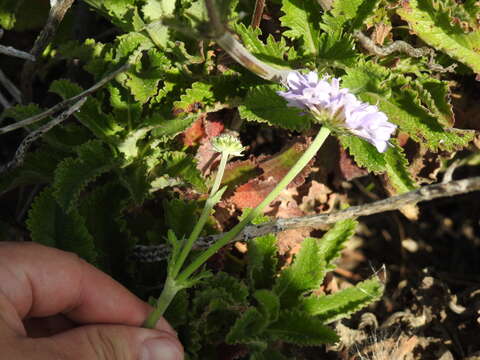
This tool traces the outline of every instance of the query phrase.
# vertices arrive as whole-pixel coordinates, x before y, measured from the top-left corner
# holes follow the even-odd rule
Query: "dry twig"
[[[0,70],[0,83],[2,83],[5,88],[12,96],[17,103],[21,103],[21,95],[20,91],[10,79],[6,76],[2,70]]]
[[[74,2],[74,0],[58,0],[54,1],[52,0],[49,15],[46,24],[38,36],[30,52],[31,55],[35,58],[39,57],[53,38],[65,14]],[[24,65],[21,76],[21,89],[27,103],[31,100],[33,91],[32,84],[38,64],[28,60]]]
[[[454,196],[480,190],[480,176],[467,179],[425,186],[413,191],[396,196],[363,205],[353,206],[344,210],[324,214],[295,218],[285,219],[281,219],[260,225],[251,225],[246,227],[233,241],[247,241],[253,238],[271,233],[277,233],[286,230],[306,227],[317,228],[323,225],[335,223],[339,221],[351,218],[356,218],[384,212],[397,210],[407,205],[413,205],[425,201],[430,201],[437,198]],[[168,247],[160,245],[161,246],[137,246],[134,251],[134,257],[146,262],[161,261],[167,257],[169,252]],[[196,244],[196,248],[200,249],[208,247],[225,234],[218,234],[198,239],[200,240]]]
[[[251,22],[251,27],[254,28],[258,28],[260,24],[263,14],[265,6],[265,0],[256,0],[255,5],[255,7]]]
[[[68,118],[72,114],[80,109],[82,105],[86,102],[87,98],[83,97],[75,103],[68,109],[52,120],[38,129],[34,131],[27,135],[21,143],[16,152],[13,159],[8,163],[0,168],[0,174],[17,167],[22,164],[27,151],[31,144],[36,140],[55,126],[59,124]]]
[[[41,113],[31,117],[7,126],[0,128],[0,134],[2,134],[30,125],[56,113],[61,110],[72,105],[81,99],[90,95],[99,89],[104,85],[113,79],[121,73],[126,71],[130,68],[131,64],[127,63],[122,66],[118,69],[111,73],[89,88],[81,93],[77,95],[65,100],[61,102],[49,109]]]

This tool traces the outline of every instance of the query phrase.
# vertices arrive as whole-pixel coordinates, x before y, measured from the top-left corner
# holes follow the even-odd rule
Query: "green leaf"
[[[291,39],[301,39],[304,52],[306,55],[310,54],[317,55],[318,49],[318,44],[320,33],[320,29],[319,25],[320,21],[321,8],[316,1],[304,0],[283,0],[281,10],[286,14],[280,18],[282,26],[290,28],[282,34]]]
[[[379,300],[383,293],[385,287],[378,277],[374,277],[359,283],[355,286],[347,288],[330,295],[322,296],[312,295],[306,298],[302,298],[300,303],[299,308],[310,316],[314,316],[324,323],[330,323],[347,317],[363,308],[373,302]]]
[[[174,108],[177,110],[181,110],[184,112],[192,112],[192,108],[195,108],[196,103],[203,106],[213,104],[214,97],[212,91],[211,92],[212,85],[206,83],[200,82],[194,82],[189,89],[186,90],[185,94],[181,95],[179,101],[174,102]]]
[[[120,181],[122,184],[129,192],[132,199],[137,206],[141,205],[150,194],[152,180],[149,175],[149,167],[144,161],[140,160],[134,162],[127,167],[123,169],[120,177]]]
[[[173,198],[171,200],[165,199],[163,201],[163,207],[165,215],[165,221],[167,226],[174,231],[175,234],[180,238],[187,237],[192,231],[197,219],[197,214],[198,206],[196,201],[191,201]]]
[[[75,207],[81,192],[88,184],[93,181],[102,174],[109,171],[119,164],[113,156],[111,152],[103,146],[102,141],[94,140],[77,147],[78,158],[67,158],[60,163],[55,172],[54,183],[53,182],[54,195],[60,205],[64,208],[66,212],[71,212]]]
[[[249,121],[254,121],[268,124],[274,126],[279,126],[287,129],[300,131],[308,129],[310,125],[310,118],[305,115],[301,115],[301,110],[291,107],[287,107],[285,100],[275,93],[279,90],[284,90],[281,86],[272,84],[259,86],[252,88],[248,93],[243,104],[239,106],[239,112],[241,117]]]
[[[386,163],[385,159],[384,154],[379,152],[373,145],[362,139],[356,136],[352,135],[342,135],[338,137],[340,142],[344,148],[348,150],[350,155],[352,156],[358,166],[367,168],[370,172],[377,173],[381,173],[386,171]]]
[[[248,344],[252,339],[254,343],[258,342],[258,337],[268,325],[268,321],[257,309],[253,308],[249,308],[241,314],[237,319],[225,338],[225,341],[229,344],[237,344],[239,343]]]
[[[34,151],[27,153],[24,161],[21,167],[11,170],[0,177],[0,195],[12,190],[20,186],[27,185],[46,184],[52,181],[54,171],[58,163],[64,158],[64,154],[53,151],[47,147],[43,146]]]
[[[161,154],[162,163],[156,167],[154,171],[154,177],[159,177],[165,175],[175,178],[177,177],[194,186],[195,189],[201,192],[206,192],[207,189],[204,180],[196,166],[196,162],[194,158],[180,151],[171,151]]]
[[[82,124],[88,128],[99,138],[108,141],[110,137],[111,137],[123,129],[123,127],[111,116],[106,115],[101,109],[101,105],[98,100],[90,96],[79,111],[75,112],[75,116]],[[50,91],[59,95],[63,100],[79,94],[83,90],[80,86],[65,79],[53,81],[50,87]]]
[[[197,120],[198,116],[197,114],[188,114],[171,119],[166,119],[161,116],[157,114],[153,114],[150,118],[146,119],[147,126],[152,128],[152,133],[155,138],[162,141],[166,141],[172,139],[177,135],[188,128]]]
[[[292,265],[282,271],[275,284],[273,290],[280,298],[282,304],[282,308],[287,308],[295,305],[301,295],[307,292],[318,288],[323,280],[325,269],[325,261],[320,254],[320,249],[318,239],[310,238],[304,238],[301,249],[295,258]]]
[[[389,142],[393,145],[389,147],[385,153],[386,168],[386,172],[388,176],[388,179],[393,188],[399,194],[414,190],[417,186],[410,173],[408,169],[408,161],[402,148],[393,140]]]
[[[0,5],[0,26],[8,31],[14,27],[16,20],[16,13],[22,4],[24,0],[4,0]]]
[[[268,234],[264,236],[252,239],[248,244],[248,256],[247,271],[250,284],[252,288],[260,289],[265,288],[271,288],[277,269],[277,261],[278,263],[277,255],[276,236],[273,234]]]
[[[357,55],[352,37],[344,33],[340,30],[335,31],[331,31],[320,34],[318,46],[318,58],[321,63],[334,66],[343,65],[350,66],[354,65]]]
[[[125,205],[128,195],[127,191],[117,182],[112,182],[97,186],[84,197],[80,204],[80,214],[84,217],[86,226],[89,232],[93,235],[96,249],[98,254],[97,261],[100,268],[118,280],[126,278],[126,273],[128,269],[128,258],[131,253],[134,242],[126,234],[122,233],[117,221],[120,217]]]
[[[95,249],[94,240],[86,228],[84,220],[76,210],[66,213],[57,203],[53,195],[51,188],[47,188],[36,197],[28,214],[27,225],[33,241],[38,243],[68,251],[74,252],[86,260],[92,263],[96,263],[97,254]]]
[[[451,102],[450,101],[450,91],[448,82],[435,79],[436,78],[428,77],[429,78],[419,80],[418,89],[421,99],[421,100],[432,113],[438,117],[440,123],[445,127],[449,128],[454,125],[454,115]]]
[[[146,54],[146,59],[142,59],[142,61],[137,63],[135,68],[118,76],[123,79],[121,81],[124,86],[129,89],[132,95],[139,103],[144,104],[157,94],[160,81],[165,72],[170,66],[171,64],[167,57],[161,52],[156,49],[149,49]]]
[[[331,5],[331,9],[327,14],[323,15],[322,19],[325,24],[321,26],[324,31],[331,32],[339,31],[343,27],[347,27],[351,30],[360,28],[366,20],[374,11],[381,0],[353,0],[349,1],[339,0],[334,0]]]
[[[480,30],[476,30],[467,34],[459,27],[455,23],[453,19],[449,16],[448,9],[444,9],[431,0],[412,0],[402,3],[401,7],[396,10],[403,20],[407,21],[411,29],[424,41],[431,46],[446,53],[453,58],[463,63],[468,66],[476,73],[480,73]]]
[[[323,324],[323,322],[317,318],[313,317],[306,313],[298,310],[294,310],[292,311],[282,311],[277,322],[269,326],[267,333],[275,339],[299,345],[308,346],[317,346],[322,344],[335,343],[340,339],[335,332]]]
[[[276,41],[270,33],[266,40],[266,44],[258,38],[263,34],[259,28],[246,27],[243,23],[235,25],[234,30],[241,36],[242,42],[247,49],[255,56],[261,60],[272,65],[285,67],[287,65],[285,62],[285,57],[288,53],[289,49],[284,38],[280,37],[280,41]]]
[[[319,249],[318,247],[319,254],[322,260],[326,265],[325,269],[328,271],[332,270],[336,267],[333,263],[340,255],[341,251],[344,249],[344,245],[354,233],[356,227],[358,223],[355,220],[349,219],[347,220],[337,222],[328,232],[323,235],[319,242]]]
[[[258,308],[260,312],[269,322],[273,322],[278,320],[280,309],[280,301],[278,296],[273,292],[269,290],[263,289],[255,291],[254,296],[258,303]]]
[[[443,127],[439,118],[435,116],[435,108],[431,111],[422,104],[423,90],[408,77],[398,74],[371,62],[361,62],[354,68],[350,68],[342,79],[342,86],[346,87],[357,93],[359,98],[371,104],[376,104],[388,117],[390,121],[398,125],[401,132],[405,132],[415,141],[423,144],[433,151],[441,150],[452,151],[466,146],[473,139],[473,133],[469,131],[453,129]],[[369,150],[373,147],[369,144],[361,144],[362,140],[357,140],[346,138],[340,139],[343,145],[349,148],[360,166],[364,166],[375,172],[385,171],[385,161],[380,154],[375,154]],[[437,107],[442,106],[440,101],[436,101]]]

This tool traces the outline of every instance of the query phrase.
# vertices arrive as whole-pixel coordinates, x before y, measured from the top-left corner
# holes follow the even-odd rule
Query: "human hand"
[[[55,359],[72,360],[183,360],[183,349],[170,325],[162,318],[158,323],[155,330],[139,328],[152,309],[111,278],[75,255],[51,248],[32,243],[20,243],[0,242],[0,339],[1,359],[30,360],[50,360]]]

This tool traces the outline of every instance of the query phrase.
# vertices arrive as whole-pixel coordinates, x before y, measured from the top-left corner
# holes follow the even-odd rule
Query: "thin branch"
[[[63,101],[59,103],[51,108],[41,113],[31,117],[7,126],[0,128],[0,134],[2,134],[30,125],[56,113],[61,110],[72,105],[74,103],[81,99],[90,95],[99,89],[104,85],[113,79],[118,75],[126,71],[130,68],[131,64],[127,63],[122,66],[102,79],[91,87],[79,94]]]
[[[359,41],[363,48],[371,54],[382,57],[387,56],[395,52],[404,53],[411,57],[418,58],[425,56],[429,56],[429,60],[426,65],[430,70],[443,73],[448,72],[453,72],[458,64],[453,64],[445,68],[442,66],[434,62],[435,51],[433,49],[426,47],[416,48],[404,41],[400,40],[394,41],[393,43],[386,46],[379,46],[369,37],[362,32],[358,30],[352,35]]]
[[[35,58],[40,57],[43,52],[55,35],[58,27],[63,19],[65,14],[74,2],[74,0],[57,0],[55,1],[51,1],[51,6],[47,22],[35,41],[30,53]],[[28,102],[32,99],[33,89],[32,84],[38,64],[28,60],[24,65],[21,75],[21,84],[22,92],[25,98],[26,102]]]
[[[256,0],[255,5],[255,7],[251,22],[251,27],[254,28],[258,28],[260,24],[263,14],[265,6],[265,0]]]
[[[394,52],[398,52],[405,53],[410,56],[416,58],[433,54],[433,49],[427,47],[417,48],[413,47],[408,43],[404,41],[398,40],[387,46],[379,46],[371,39],[362,32],[358,30],[354,32],[354,37],[358,39],[363,48],[364,48],[371,54],[379,56],[388,56]]]
[[[324,214],[295,218],[285,219],[281,219],[260,225],[251,225],[246,227],[233,241],[247,241],[253,238],[271,233],[276,233],[287,230],[306,227],[317,228],[323,225],[335,223],[339,221],[351,218],[357,218],[361,216],[367,216],[388,211],[392,211],[397,210],[407,205],[414,205],[420,202],[429,201],[439,198],[458,195],[480,190],[480,176],[467,179],[425,186],[413,191],[400,195],[358,206],[353,206],[347,209]],[[137,246],[134,250],[133,257],[143,262],[154,262],[163,260],[169,255],[169,250],[167,246],[163,245],[157,246]],[[208,247],[224,234],[218,234],[211,236],[200,238],[195,245],[195,249],[202,249]]]
[[[31,55],[31,54],[14,48],[10,46],[8,46],[0,45],[0,54],[16,57],[30,61],[34,62],[35,60],[35,56]]]
[[[0,68],[0,84],[1,82],[9,93],[10,93],[17,103],[21,103],[21,93],[20,91],[15,85],[4,73]]]
[[[11,105],[7,99],[0,93],[0,104],[5,108],[3,109],[7,109],[11,107]],[[1,124],[1,119],[0,122]]]
[[[68,109],[52,120],[38,129],[32,132],[26,136],[18,148],[12,160],[4,166],[0,167],[0,175],[5,172],[9,170],[13,169],[19,166],[23,163],[26,153],[28,149],[32,143],[54,127],[59,124],[65,120],[74,113],[80,109],[82,105],[86,102],[87,98],[83,97],[75,103]]]

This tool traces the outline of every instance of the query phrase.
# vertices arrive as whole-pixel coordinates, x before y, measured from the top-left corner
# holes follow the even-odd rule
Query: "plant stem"
[[[166,310],[175,296],[182,288],[169,276],[166,281],[164,287],[160,296],[158,300],[155,308],[149,315],[142,326],[145,328],[153,329],[158,321],[164,314]]]
[[[210,193],[209,197],[206,202],[199,219],[196,224],[186,243],[185,243],[172,271],[168,276],[174,278],[177,276],[189,254],[195,242],[198,238],[209,216],[211,211],[215,205],[213,198],[219,189],[220,185],[225,169],[228,160],[229,154],[223,151],[217,173]]]
[[[239,234],[243,229],[247,225],[256,217],[262,213],[263,209],[275,199],[279,194],[300,172],[315,155],[331,132],[326,126],[323,126],[309,147],[297,162],[277,185],[258,206],[254,209],[239,223],[214,244],[202,253],[187,266],[185,270],[181,272],[177,278],[179,282],[185,281],[213,255],[221,248],[227,244]]]

